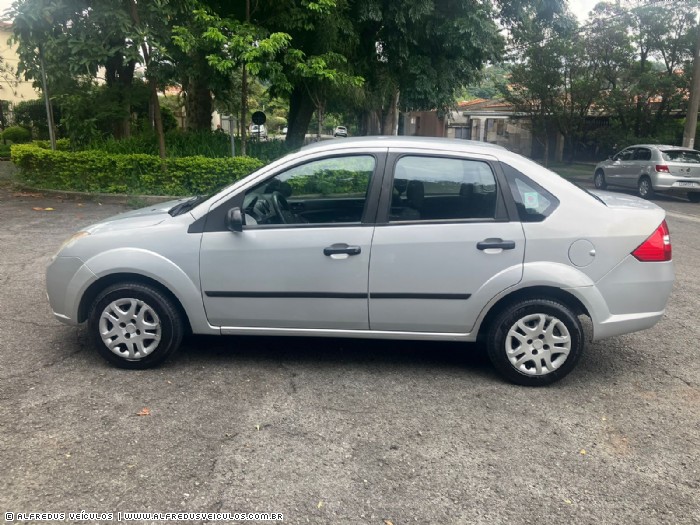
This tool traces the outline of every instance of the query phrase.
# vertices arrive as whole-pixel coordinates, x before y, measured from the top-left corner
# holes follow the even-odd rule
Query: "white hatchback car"
[[[97,350],[112,363],[125,368],[145,368],[164,361],[180,344],[183,334],[250,334],[462,341],[484,340],[495,367],[509,380],[526,385],[544,385],[570,373],[581,355],[585,338],[579,316],[590,317],[595,340],[652,327],[663,315],[674,279],[670,240],[663,209],[633,196],[588,193],[533,162],[497,146],[460,140],[379,137],[319,143],[283,158],[209,197],[193,197],[125,213],[83,229],[64,244],[47,269],[48,296],[56,318],[70,324],[86,322]]]

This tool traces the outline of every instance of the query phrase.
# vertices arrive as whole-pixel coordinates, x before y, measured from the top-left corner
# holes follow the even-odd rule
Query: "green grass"
[[[595,165],[591,164],[575,163],[571,164],[550,162],[548,168],[552,171],[567,179],[572,178],[577,178],[575,179],[583,178],[592,179]]]

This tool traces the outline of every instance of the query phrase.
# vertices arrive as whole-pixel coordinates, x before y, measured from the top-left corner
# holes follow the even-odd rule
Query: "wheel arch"
[[[171,300],[180,314],[185,325],[187,333],[192,333],[192,329],[189,317],[185,308],[179,299],[167,286],[153,278],[138,273],[120,272],[102,276],[88,286],[81,298],[78,308],[78,316],[77,320],[80,324],[88,319],[90,306],[101,292],[110,286],[121,283],[136,283],[150,286],[157,290]]]
[[[489,330],[491,324],[496,316],[505,308],[519,301],[534,299],[546,299],[555,300],[570,308],[576,316],[584,315],[590,319],[592,317],[588,310],[581,300],[571,293],[565,290],[553,286],[541,285],[536,285],[517,289],[500,298],[491,306],[479,325],[478,332],[478,339],[483,340]]]

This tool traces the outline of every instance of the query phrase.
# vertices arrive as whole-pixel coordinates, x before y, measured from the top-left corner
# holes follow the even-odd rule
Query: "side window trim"
[[[447,152],[443,153],[431,153],[404,151],[390,151],[387,156],[380,196],[378,202],[378,209],[376,217],[376,225],[395,226],[409,224],[434,224],[457,223],[473,223],[506,222],[510,220],[509,210],[504,200],[504,194],[505,182],[497,162],[489,159],[457,155]],[[452,219],[418,220],[389,222],[389,218],[396,166],[400,158],[407,157],[423,157],[446,158],[458,160],[482,162],[487,164],[492,171],[496,185],[496,209],[494,218],[474,218]]]

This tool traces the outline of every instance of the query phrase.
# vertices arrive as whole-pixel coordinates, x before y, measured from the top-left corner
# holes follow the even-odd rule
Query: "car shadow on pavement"
[[[249,336],[198,336],[186,337],[181,350],[174,356],[175,361],[187,360],[203,364],[229,364],[240,361],[279,362],[286,364],[299,363],[329,364],[333,366],[350,366],[371,364],[423,369],[427,367],[461,369],[472,371],[479,375],[495,375],[483,346],[477,343],[359,339]]]

